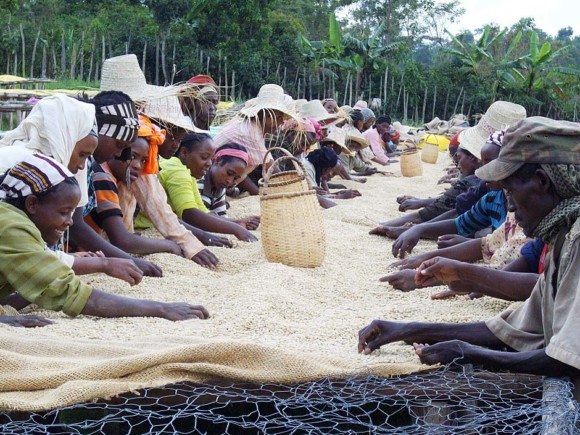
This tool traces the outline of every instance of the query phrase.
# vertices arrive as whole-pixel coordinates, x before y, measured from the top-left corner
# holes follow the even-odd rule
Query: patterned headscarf
[[[150,119],[143,115],[139,115],[139,124],[138,137],[143,137],[149,142],[149,150],[148,159],[143,169],[142,174],[156,174],[159,172],[158,157],[158,147],[163,144],[166,138],[166,130],[159,127],[152,123]]]
[[[364,108],[360,110],[360,111],[363,117],[363,121],[366,123],[369,119],[373,118],[377,118],[376,117],[374,113],[371,109],[365,108]]]
[[[548,243],[564,226],[571,227],[575,221],[580,215],[580,165],[568,164],[541,164],[542,169],[546,172],[553,184],[557,194],[562,198],[561,202],[543,218],[533,232],[535,237],[540,237],[544,242]]]
[[[99,130],[99,135],[105,136],[128,142],[133,142],[137,137],[139,126],[138,116],[133,102],[125,102],[125,103],[109,105],[100,107],[96,106],[96,117]]]
[[[491,133],[487,141],[496,145],[501,148],[503,144],[504,133],[505,135],[505,130],[501,130]]]
[[[73,177],[73,174],[64,166],[50,158],[39,154],[32,154],[11,168],[5,175],[0,183],[0,200],[23,198],[32,195],[44,192],[57,185],[66,179]]]

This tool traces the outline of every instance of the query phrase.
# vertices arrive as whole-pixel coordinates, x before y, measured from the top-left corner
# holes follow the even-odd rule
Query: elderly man
[[[189,116],[196,127],[205,130],[209,129],[216,115],[217,105],[219,101],[216,82],[210,76],[204,75],[198,75],[189,79],[187,83],[193,85],[198,92],[197,98],[181,97],[181,106],[185,114]]]
[[[519,122],[508,129],[498,159],[477,170],[476,175],[483,180],[500,182],[507,195],[510,209],[527,235],[540,238],[549,246],[544,271],[526,302],[514,310],[507,310],[486,321],[466,324],[440,324],[434,323],[374,321],[359,332],[358,352],[370,353],[384,344],[401,340],[414,344],[415,350],[421,361],[426,364],[457,362],[478,364],[488,369],[499,369],[551,376],[571,376],[579,385],[580,377],[580,282],[580,124],[532,116]],[[437,257],[422,263],[415,278],[420,285],[434,279],[449,283],[459,278],[455,269]]]

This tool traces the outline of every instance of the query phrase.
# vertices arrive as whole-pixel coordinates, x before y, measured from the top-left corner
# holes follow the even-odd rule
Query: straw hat
[[[301,113],[302,106],[306,103],[309,102],[305,99],[296,99],[298,100],[294,100],[294,109],[296,113]]]
[[[299,115],[305,117],[313,118],[318,122],[324,127],[333,122],[337,121],[339,115],[335,114],[329,114],[323,106],[320,100],[313,100],[307,102],[303,104],[300,110]]]
[[[256,98],[247,101],[244,107],[240,112],[247,117],[254,117],[262,110],[276,110],[281,112],[287,116],[287,117],[296,118],[296,114],[294,108],[294,103],[291,97],[285,95],[282,87],[274,84],[267,84],[262,86]]]
[[[367,102],[363,100],[358,100],[353,107],[354,110],[361,110],[367,108],[368,108],[368,106]]]
[[[329,133],[327,137],[321,140],[321,144],[327,142],[333,142],[341,147],[343,153],[349,156],[353,156],[354,154],[346,145],[347,133],[341,128],[335,128]]]
[[[346,134],[346,139],[355,142],[362,148],[368,148],[369,144],[366,138],[362,134],[359,130],[352,126],[348,125],[341,128]]]
[[[137,58],[135,54],[128,54],[107,59],[103,62],[101,76],[100,91],[121,91],[125,93],[134,100],[137,100],[148,97],[155,91],[153,86],[147,84],[145,77],[139,65]]]
[[[460,148],[464,149],[472,154],[479,159],[481,159],[481,150],[488,138],[493,132],[504,129],[522,119],[526,118],[526,109],[520,105],[504,101],[496,101],[490,106],[477,125],[466,129],[461,132],[459,136]]]
[[[155,98],[142,104],[140,108],[140,111],[149,117],[157,120],[163,123],[171,124],[189,131],[200,133],[209,133],[196,127],[195,126],[190,117],[184,115],[177,96],[167,96],[169,97]],[[162,89],[164,87],[156,87]]]

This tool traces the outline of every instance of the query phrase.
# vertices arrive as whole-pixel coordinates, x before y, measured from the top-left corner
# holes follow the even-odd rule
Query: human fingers
[[[366,353],[368,342],[374,340],[378,336],[380,332],[378,328],[372,321],[372,323],[363,328],[359,331],[358,348],[358,353]]]
[[[443,291],[442,291],[432,295],[431,298],[433,300],[441,300],[450,298],[460,294],[456,292],[451,290],[445,290]]]
[[[32,328],[33,327],[43,327],[48,325],[53,324],[53,322],[43,317],[34,315],[18,315],[13,317],[13,321],[9,323],[13,326],[18,327]]]

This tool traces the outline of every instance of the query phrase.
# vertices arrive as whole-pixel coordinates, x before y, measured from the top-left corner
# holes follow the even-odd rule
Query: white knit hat
[[[490,106],[477,125],[466,129],[461,132],[458,138],[460,144],[459,147],[469,152],[477,158],[481,160],[481,150],[485,144],[488,138],[493,132],[504,129],[522,119],[526,118],[526,109],[520,105],[504,101],[496,101]]]

